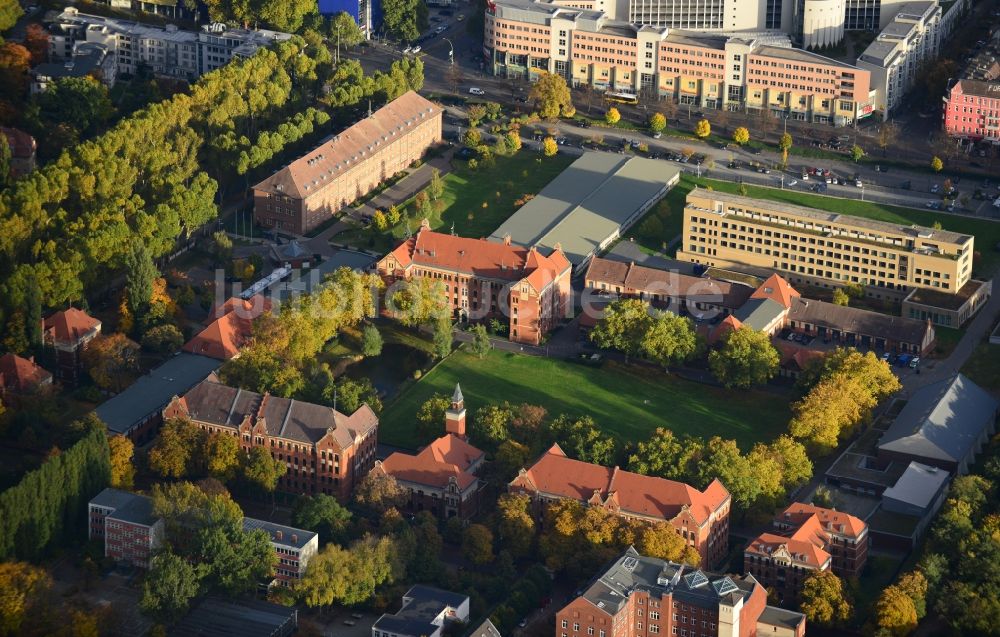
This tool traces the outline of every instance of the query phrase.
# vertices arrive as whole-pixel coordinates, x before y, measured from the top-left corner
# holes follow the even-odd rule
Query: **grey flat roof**
[[[207,357],[188,353],[182,353],[172,357],[158,367],[139,379],[124,391],[108,400],[96,409],[96,414],[111,432],[123,434],[152,414],[160,410],[175,396],[181,395],[221,366],[222,361]]]
[[[118,509],[131,501],[138,496],[132,493],[113,488],[106,488],[90,500],[90,504],[114,509]]]
[[[968,456],[981,437],[983,430],[993,425],[998,409],[998,400],[960,373],[951,378],[939,381],[917,390],[907,403],[878,444],[878,449],[905,454],[918,458],[934,459],[959,463]]]
[[[796,629],[805,619],[802,613],[796,612],[773,606],[766,606],[764,610],[758,618],[758,622],[762,622],[774,626],[783,626],[792,630]]]
[[[634,222],[633,216],[642,205],[663,195],[678,180],[680,170],[669,163],[603,152],[586,152],[552,181],[534,198],[522,207],[493,233],[490,238],[499,241],[509,234],[513,243],[527,247],[534,246],[547,251],[560,244],[568,259],[575,265],[582,263],[609,238],[621,231],[623,224]]]
[[[735,317],[746,326],[759,331],[763,330],[767,327],[779,316],[785,311],[784,306],[770,298],[765,298],[761,299],[751,299],[734,313]]]
[[[129,494],[132,495],[131,499],[117,509],[107,517],[119,520],[149,527],[156,523],[160,518],[153,514],[153,504],[151,498],[144,496],[133,494]]]
[[[271,536],[272,541],[300,549],[304,547],[311,539],[317,535],[315,532],[305,530],[248,517],[244,517],[243,522],[243,527],[244,531],[250,531],[259,529],[267,532]],[[281,538],[278,540],[277,533],[281,532]]]
[[[392,615],[384,614],[373,624],[373,629],[417,637],[431,633],[437,628],[432,622],[448,607],[457,608],[469,600],[468,596],[424,585],[414,585],[403,595],[404,603],[400,611]]]
[[[824,223],[841,224],[889,233],[895,233],[914,238],[926,234],[923,238],[946,242],[963,246],[972,236],[941,229],[935,229],[923,226],[901,224],[885,222],[838,212],[833,212],[770,200],[760,199],[718,191],[709,191],[698,186],[689,193],[688,197],[697,197],[710,198],[716,201],[742,205],[774,212],[790,214]],[[843,237],[846,241],[854,238],[840,234],[833,237]]]
[[[925,509],[929,506],[933,499],[950,476],[949,472],[913,461],[911,461],[902,475],[893,486],[886,489],[883,493],[883,498],[889,498]]]
[[[196,605],[180,622],[169,630],[171,637],[282,637],[293,634],[297,626],[297,610],[266,602],[255,600],[245,600],[235,603],[213,598],[207,598]]]

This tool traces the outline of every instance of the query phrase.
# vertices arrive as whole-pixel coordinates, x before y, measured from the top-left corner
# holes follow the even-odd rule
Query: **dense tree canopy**
[[[427,5],[421,0],[383,0],[382,4],[384,28],[388,35],[400,41],[410,42],[416,39],[429,26]]]
[[[748,388],[753,385],[765,383],[777,373],[780,357],[770,340],[770,336],[764,332],[745,327],[729,333],[720,349],[712,351],[709,357],[709,366],[714,376],[727,387]]]
[[[800,609],[806,616],[808,621],[826,627],[841,625],[851,617],[853,611],[849,596],[843,585],[843,581],[830,570],[815,572],[805,580],[801,594]]]
[[[565,79],[560,75],[552,73],[541,73],[529,92],[529,98],[534,104],[539,116],[543,119],[554,120],[561,116],[571,117],[575,110],[573,106],[571,93]]]

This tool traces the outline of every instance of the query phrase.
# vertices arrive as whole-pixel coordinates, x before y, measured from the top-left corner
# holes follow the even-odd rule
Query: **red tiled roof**
[[[512,481],[511,486],[522,486],[550,495],[587,502],[597,493],[603,499],[614,496],[623,512],[666,520],[672,519],[686,506],[699,525],[708,520],[711,514],[729,499],[730,494],[718,480],[714,480],[703,492],[683,483],[588,463],[568,458],[557,445],[553,445],[532,467]]]
[[[271,301],[259,294],[249,300],[244,300],[234,297],[230,298],[221,306],[214,309],[210,316],[219,316],[183,346],[182,351],[227,361],[237,356],[241,348],[252,337],[252,320],[271,309]]]
[[[714,304],[734,310],[742,306],[750,296],[751,289],[747,286],[710,278],[690,276],[675,271],[663,270],[630,263],[625,263],[594,257],[589,264],[585,280],[633,290]]]
[[[476,448],[453,434],[449,433],[437,439],[416,455],[395,452],[383,461],[381,465],[383,471],[401,481],[438,488],[445,488],[453,477],[459,488],[465,490],[477,480],[476,476],[467,470],[484,456],[484,452]]]
[[[814,516],[818,519],[824,529],[853,538],[858,538],[867,527],[866,523],[855,516],[846,513],[809,504],[795,502],[784,511],[783,521],[803,521],[807,518]]]
[[[824,358],[825,354],[820,351],[794,345],[777,339],[774,343],[781,354],[780,366],[790,369],[804,370],[812,360]]]
[[[729,315],[717,325],[712,328],[707,339],[709,344],[714,344],[722,339],[731,332],[739,330],[744,324],[733,315]]]
[[[101,326],[101,322],[81,310],[72,307],[66,310],[54,313],[44,320],[43,324],[45,332],[50,332],[56,342],[73,344],[92,330]]]
[[[832,533],[856,539],[862,535],[867,527],[866,523],[854,516],[841,512],[803,503],[794,503],[775,519],[775,527],[787,527],[786,534],[764,533],[750,543],[746,552],[769,556],[778,546],[783,546],[792,554],[794,560],[808,565],[814,568],[820,568],[831,557],[826,548],[832,541],[830,535]]]
[[[792,298],[801,297],[800,293],[790,286],[790,284],[777,274],[773,274],[749,297],[753,299],[771,299],[780,304],[787,309],[791,307],[792,303]]]
[[[303,199],[315,194],[353,168],[367,156],[378,151],[380,146],[400,141],[411,129],[414,123],[418,124],[441,115],[442,109],[414,92],[409,91],[328,140],[256,185],[255,189]]]
[[[29,390],[52,379],[52,374],[32,361],[11,353],[0,356],[0,385],[5,389],[18,392]]]
[[[427,225],[423,225],[416,236],[402,243],[391,253],[404,269],[412,265],[436,268],[467,274],[477,277],[510,281],[518,281],[526,279],[538,292],[572,266],[558,247],[547,257],[534,248],[526,248],[488,240],[467,238],[431,231]]]

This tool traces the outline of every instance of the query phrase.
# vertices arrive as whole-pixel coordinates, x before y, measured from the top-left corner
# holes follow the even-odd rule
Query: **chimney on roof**
[[[509,246],[511,245],[511,235],[508,233],[503,236],[503,244]]]
[[[297,539],[297,534],[292,534],[291,539],[291,540],[293,544],[297,544],[298,538]]]

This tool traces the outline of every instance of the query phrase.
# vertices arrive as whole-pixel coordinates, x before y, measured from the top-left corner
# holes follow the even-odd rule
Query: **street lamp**
[[[449,56],[450,64],[454,66],[454,50],[453,43],[447,38],[441,38],[448,43],[450,48],[449,51]]]

